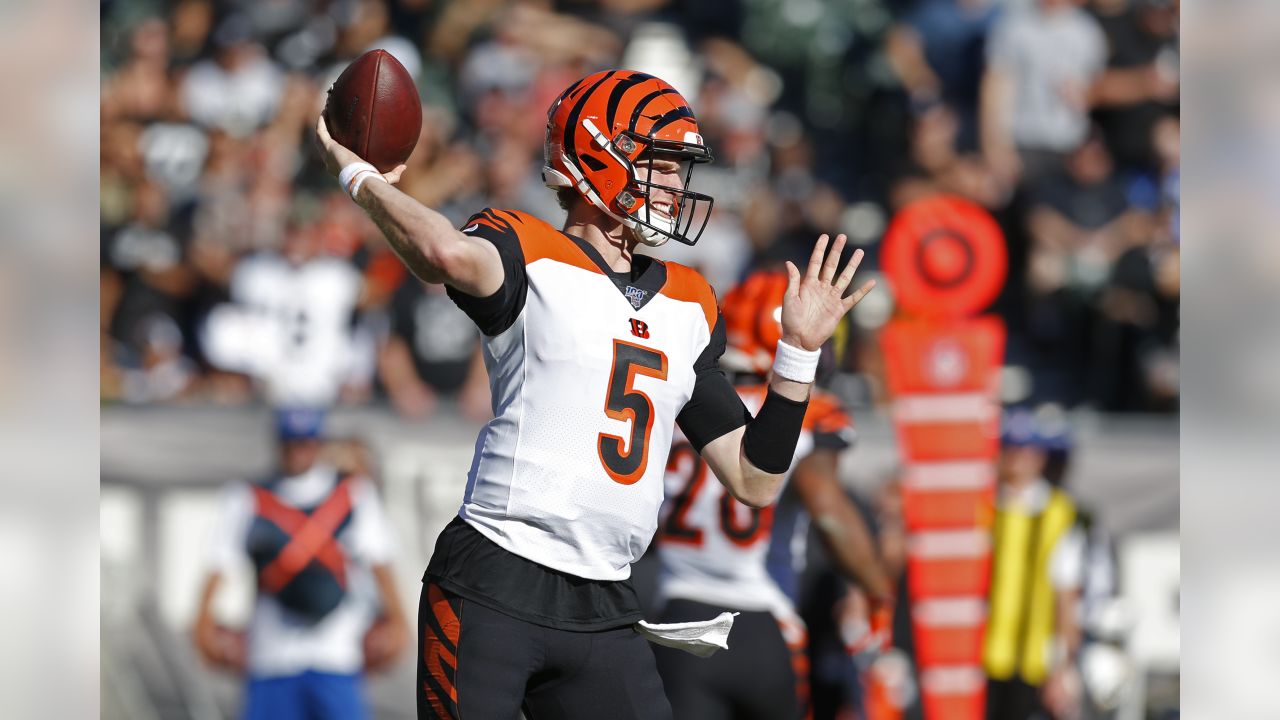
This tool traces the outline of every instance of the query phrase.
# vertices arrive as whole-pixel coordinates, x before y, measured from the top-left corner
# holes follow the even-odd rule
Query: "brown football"
[[[382,172],[388,172],[408,159],[419,138],[422,121],[421,102],[413,79],[400,62],[384,50],[377,49],[365,53],[350,64],[337,79],[329,91],[324,111],[327,127],[334,140],[351,150]]]

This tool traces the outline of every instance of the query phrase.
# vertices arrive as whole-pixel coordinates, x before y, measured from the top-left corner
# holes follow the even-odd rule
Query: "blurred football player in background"
[[[244,719],[306,718],[347,719],[369,717],[361,691],[364,671],[388,668],[408,644],[408,626],[397,595],[390,564],[394,545],[375,485],[366,476],[344,475],[322,459],[322,412],[295,408],[278,412],[279,466],[277,473],[261,482],[231,484],[224,490],[219,518],[210,538],[209,569],[203,585],[194,633],[197,649],[210,664],[245,674]],[[227,629],[215,620],[214,600],[227,575],[247,559],[253,563],[258,589],[247,631]]]
[[[243,373],[260,385],[268,402],[279,407],[293,406],[324,407],[333,405],[345,394],[368,386],[373,368],[360,351],[360,344],[370,341],[353,330],[355,316],[364,291],[363,280],[356,268],[341,258],[323,251],[320,229],[312,224],[292,222],[279,249],[252,254],[237,264],[228,288],[229,302],[216,306],[203,329],[203,340],[210,362],[218,368]]]
[[[870,598],[877,631],[888,629],[891,585],[863,519],[840,485],[837,465],[840,453],[854,443],[853,423],[834,395],[816,390],[811,397],[781,503],[758,509],[741,504],[708,475],[708,467],[685,438],[677,433],[666,471],[667,496],[657,539],[662,568],[657,589],[664,622],[686,622],[727,610],[738,611],[732,648],[704,660],[665,647],[655,649],[665,688],[677,719],[750,718],[773,720],[810,717],[806,626],[796,611],[799,572],[803,567],[806,540],[811,520],[837,566],[847,578],[856,580]],[[767,394],[775,347],[782,333],[780,315],[788,280],[783,271],[758,271],[725,295],[722,305],[728,340],[721,366],[735,373],[735,387],[749,408],[757,409]]]
[[[553,102],[547,116],[544,179],[568,212],[563,231],[528,213],[489,209],[474,215],[459,232],[445,217],[393,188],[404,166],[383,174],[331,138],[322,118],[316,127],[326,167],[376,223],[409,269],[425,282],[440,283],[481,330],[495,416],[480,434],[460,514],[441,534],[426,573],[419,611],[418,717],[458,717],[511,718],[522,710],[529,718],[668,718],[671,714],[650,648],[633,626],[642,618],[629,567],[653,539],[663,495],[662,473],[676,423],[734,498],[759,509],[773,503],[792,462],[822,344],[873,283],[844,296],[861,257],[860,251],[838,272],[845,237],[820,237],[804,274],[790,263],[775,373],[754,418],[717,365],[726,339],[712,289],[696,271],[635,252],[673,240],[692,245],[701,234],[713,199],[688,189],[694,165],[712,160],[691,107],[674,87],[645,73],[613,69],[577,80]],[[708,623],[708,633],[726,630],[721,621]]]

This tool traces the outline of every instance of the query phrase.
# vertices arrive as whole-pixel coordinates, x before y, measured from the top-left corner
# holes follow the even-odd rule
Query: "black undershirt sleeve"
[[[719,366],[718,360],[725,350],[726,337],[723,317],[718,314],[716,323],[707,346],[695,362],[695,385],[692,395],[677,417],[677,423],[698,453],[710,442],[746,424],[752,419],[750,413],[724,372]]]
[[[523,310],[526,297],[528,284],[523,252],[515,228],[489,209],[470,217],[462,232],[472,237],[481,238],[493,244],[499,253],[504,269],[504,281],[501,287],[490,296],[481,298],[469,295],[453,287],[446,287],[447,294],[460,309],[469,316],[485,336],[495,336],[508,329]]]

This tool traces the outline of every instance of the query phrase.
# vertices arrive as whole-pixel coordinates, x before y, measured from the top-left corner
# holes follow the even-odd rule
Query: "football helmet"
[[[637,71],[611,70],[591,74],[568,87],[550,107],[546,126],[544,183],[551,188],[572,187],[592,205],[632,230],[643,244],[659,246],[671,239],[693,246],[704,231],[714,199],[688,189],[694,165],[711,161],[712,157],[702,138],[693,110],[677,90],[659,78]],[[654,183],[653,160],[668,159],[679,163],[683,187]],[[671,207],[667,207],[654,196],[657,189],[671,195]]]
[[[772,368],[777,343],[781,338],[781,309],[788,281],[785,271],[764,270],[754,272],[724,295],[721,305],[725,326],[727,345],[720,364],[726,369],[735,372],[765,374]]]

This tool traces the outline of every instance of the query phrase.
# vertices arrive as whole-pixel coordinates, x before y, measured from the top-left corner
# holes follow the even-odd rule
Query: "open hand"
[[[318,119],[316,131],[318,147],[326,168],[331,175],[337,177],[342,168],[352,163],[365,161],[356,154],[340,144],[332,138],[328,130],[323,114]],[[396,184],[400,179],[407,166],[402,164],[381,176],[390,184]]]
[[[790,345],[810,351],[819,349],[833,333],[841,318],[853,308],[876,285],[875,280],[869,280],[846,298],[844,294],[864,255],[861,249],[856,250],[842,272],[837,276],[837,265],[847,237],[843,234],[837,235],[830,252],[826,252],[829,236],[823,233],[819,238],[803,278],[796,266],[788,260],[786,264],[789,282],[783,302],[781,315],[782,339]]]

